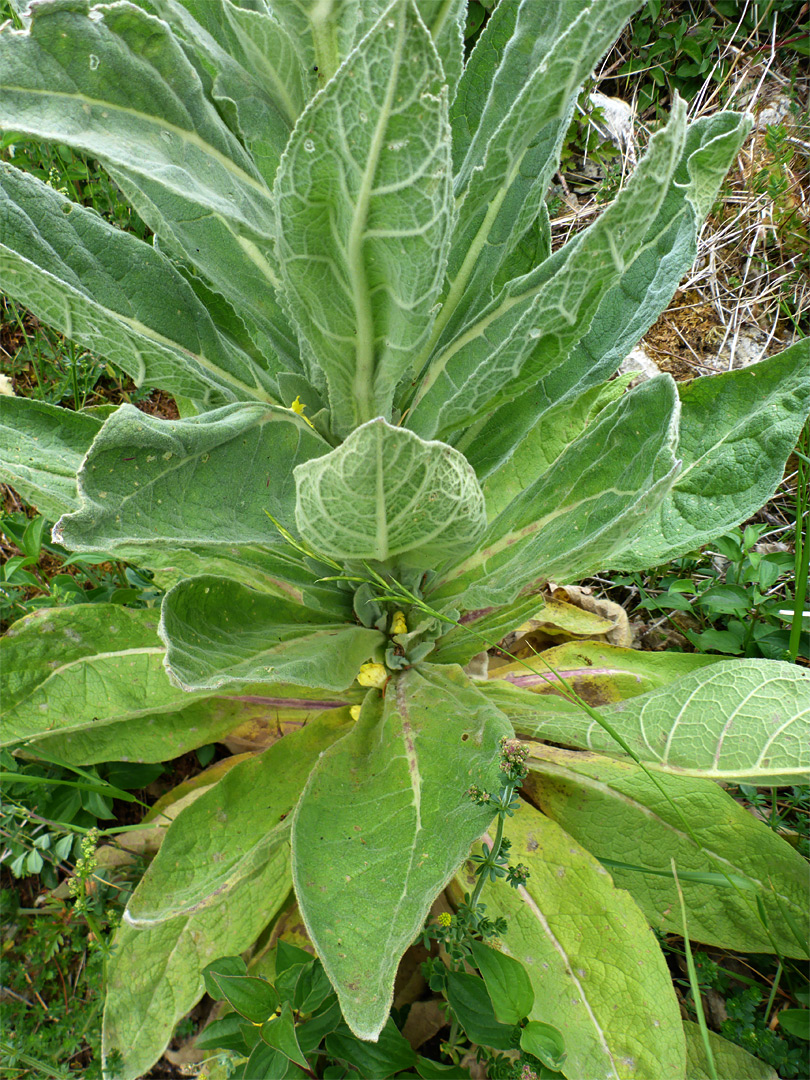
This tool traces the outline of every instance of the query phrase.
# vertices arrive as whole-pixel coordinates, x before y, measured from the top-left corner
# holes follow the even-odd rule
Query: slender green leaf
[[[464,42],[463,33],[467,12],[467,0],[415,0],[418,11],[430,34],[439,56],[444,74],[444,80],[448,87],[450,101],[454,98],[464,64]]]
[[[375,630],[336,621],[332,617],[238,584],[222,577],[201,576],[181,582],[164,596],[159,632],[166,645],[166,667],[177,684],[187,689],[213,689],[227,684],[272,683],[286,682],[338,691],[347,689],[354,680],[360,667],[384,641],[383,635]]]
[[[456,606],[473,609],[512,601],[522,589],[550,580],[573,580],[610,563],[611,557],[637,529],[670,487],[677,472],[676,448],[678,404],[674,383],[667,377],[648,381],[609,406],[559,458],[554,469],[522,492],[490,525],[474,554],[440,575],[435,585],[432,600],[453,600]],[[617,445],[617,431],[622,431],[621,445]]]
[[[680,161],[685,140],[686,118],[685,104],[677,98],[668,125],[654,136],[646,153],[626,187],[595,223],[529,274],[504,289],[475,322],[432,358],[406,421],[410,428],[425,437],[444,437],[486,415],[495,406],[534,386],[537,380],[563,363],[572,346],[579,341],[609,288],[618,282],[645,243],[647,234],[657,218]]]
[[[525,966],[535,990],[535,1004],[529,1019],[553,1025],[562,1035],[566,1050],[565,1074],[572,1077],[634,1078],[683,1076],[684,1048],[678,1005],[664,957],[644,917],[627,893],[615,888],[603,867],[556,824],[525,803],[507,825],[506,834],[511,841],[510,860],[528,865],[530,876],[526,885],[516,890],[495,886],[486,893],[488,917],[505,916],[509,927],[501,939],[502,947]],[[468,889],[469,874],[463,875],[463,886]]]
[[[379,418],[356,429],[342,445],[321,459],[309,461],[296,468],[296,522],[300,533],[318,551],[338,559],[399,560],[422,567],[469,550],[481,535],[485,524],[484,500],[476,479],[463,456],[448,446],[424,440]]]
[[[491,810],[473,803],[466,794],[471,782],[489,791],[498,788],[498,741],[509,729],[500,712],[489,707],[459,669],[420,665],[392,678],[383,701],[375,691],[368,695],[354,730],[320,757],[296,811],[293,828],[294,875],[301,912],[325,969],[337,991],[345,1019],[360,1038],[376,1038],[385,1024],[392,998],[394,976],[401,955],[419,931],[431,903],[491,819]]]
[[[535,744],[530,761],[532,772],[525,788],[534,802],[580,843],[587,845],[598,857],[670,871],[673,857],[679,871],[724,873],[749,879],[757,891],[722,888],[685,878],[681,882],[688,910],[690,932],[697,941],[743,952],[772,952],[775,944],[786,956],[807,956],[807,947],[799,946],[779,908],[782,904],[807,938],[807,863],[784,839],[755,818],[715,783],[686,776],[658,774],[655,785],[637,764]],[[655,929],[682,933],[676,886],[671,876],[648,875],[616,868],[612,878],[632,895]],[[680,809],[702,849],[684,831],[682,821],[673,803]],[[758,918],[756,899],[761,905],[767,920],[767,931]]]
[[[724,112],[692,122],[687,129],[682,157],[658,216],[640,248],[614,286],[605,294],[586,333],[561,362],[533,384],[531,391],[499,407],[481,428],[473,428],[474,439],[466,435],[453,440],[465,453],[481,478],[506,461],[545,411],[559,406],[564,399],[574,397],[608,379],[669,303],[681,278],[693,263],[696,254],[698,229],[751,123],[746,115]]]
[[[412,370],[413,354],[425,338],[442,281],[452,214],[450,148],[446,90],[442,89],[441,62],[411,0],[396,0],[336,75],[302,115],[284,155],[276,181],[278,252],[288,302],[304,339],[327,380],[333,430],[342,435],[376,416],[389,416],[396,384]]]
[[[215,325],[202,302],[169,259],[144,241],[107,223],[95,212],[77,205],[45,183],[10,166],[0,163],[0,269],[6,291],[45,321],[86,348],[111,359],[131,376],[137,385],[154,385],[208,407],[238,400],[272,400],[278,393],[266,362],[254,348],[252,356]]]
[[[79,472],[80,510],[61,519],[53,535],[73,551],[114,550],[124,554],[198,545],[212,548],[255,543],[279,547],[284,541],[267,516],[269,510],[283,525],[292,526],[295,494],[292,470],[296,464],[328,451],[329,447],[296,413],[272,405],[234,404],[185,420],[169,421],[145,414],[133,406],[123,405],[105,422]]]
[[[295,1023],[290,1002],[284,1002],[279,1016],[269,1020],[262,1025],[261,1034],[262,1040],[270,1046],[281,1051],[287,1058],[305,1069],[309,1068],[308,1063],[302,1052],[296,1037]]]
[[[262,753],[235,764],[224,777],[177,816],[127,908],[127,921],[133,926],[146,927],[217,904],[260,866],[274,847],[287,844],[290,824],[288,816],[321,752],[346,733],[351,724],[348,709],[329,711],[300,730],[285,736]]]
[[[681,556],[724,533],[754,513],[772,496],[782,478],[785,463],[810,412],[810,339],[802,339],[775,356],[742,370],[696,379],[678,388],[682,404],[679,450],[684,465],[670,493],[647,522],[643,531],[617,560],[620,566],[638,570]]]
[[[478,976],[459,971],[448,971],[447,976],[446,994],[448,1002],[457,1020],[470,1042],[482,1046],[502,1050],[512,1050],[513,1040],[514,1024],[506,1024],[497,1020],[486,985]]]
[[[0,477],[51,521],[78,507],[76,477],[83,458],[102,424],[97,417],[22,397],[0,396]]]

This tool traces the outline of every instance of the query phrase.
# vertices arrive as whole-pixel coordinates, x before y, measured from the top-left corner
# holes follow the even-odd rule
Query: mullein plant
[[[717,781],[773,785],[807,778],[808,671],[779,661],[638,654],[605,646],[519,662],[486,679],[486,650],[540,609],[546,582],[571,582],[608,565],[637,571],[694,550],[755,512],[773,493],[810,405],[810,353],[804,340],[753,367],[679,385],[664,374],[629,390],[616,368],[666,305],[695,256],[697,234],[751,121],[728,111],[689,122],[678,99],[624,188],[594,222],[553,253],[544,198],[580,86],[640,5],[639,0],[501,0],[468,58],[463,51],[464,0],[125,0],[92,8],[86,0],[44,0],[0,32],[0,123],[6,130],[55,141],[98,160],[155,236],[147,243],[8,164],[0,166],[0,273],[5,291],[52,327],[177,400],[181,419],[170,421],[125,406],[73,412],[26,398],[2,397],[2,478],[56,523],[53,536],[72,552],[109,554],[152,569],[166,591],[160,612],[94,604],[39,611],[15,624],[4,639],[4,743],[80,766],[106,760],[163,761],[241,730],[284,734],[261,752],[220,765],[186,800],[129,903],[108,965],[104,1036],[108,1076],[131,1080],[149,1069],[204,989],[202,970],[216,958],[249,950],[295,896],[310,938],[355,1036],[375,1041],[388,1019],[398,961],[422,931],[431,903],[464,869],[471,846],[492,825],[493,806],[467,793],[499,791],[499,741],[530,740],[522,809],[505,824],[511,859],[529,874],[517,887],[488,889],[488,917],[505,921],[501,949],[524,964],[535,993],[529,1019],[562,1032],[569,1078],[696,1076],[697,1028],[684,1024],[655,931],[683,933],[715,947],[807,957],[806,866],[789,844],[737,805]],[[597,712],[572,688],[586,666],[605,706]],[[725,1045],[731,1076],[754,1067]]]

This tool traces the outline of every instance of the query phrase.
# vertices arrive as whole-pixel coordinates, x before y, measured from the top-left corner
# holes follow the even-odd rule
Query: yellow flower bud
[[[359,717],[361,709],[361,705],[355,705],[350,707],[350,714],[352,719],[356,721]]]
[[[391,627],[390,631],[391,635],[403,634],[407,633],[408,629],[404,613],[400,611],[396,611],[392,616]]]
[[[377,688],[382,688],[386,683],[389,677],[388,672],[384,665],[377,663],[369,662],[361,665],[357,678],[358,683],[362,686]]]
[[[439,925],[446,928],[450,926],[452,922],[452,917],[450,913],[446,912],[441,912],[438,916],[438,921],[437,919]]]

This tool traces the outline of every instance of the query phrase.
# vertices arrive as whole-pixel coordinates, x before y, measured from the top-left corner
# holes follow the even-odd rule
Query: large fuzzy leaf
[[[152,246],[106,222],[97,213],[74,204],[51,187],[9,165],[0,163],[0,269],[5,291],[35,312],[37,316],[86,348],[116,361],[139,385],[153,385],[208,407],[238,400],[272,400],[278,393],[265,360],[254,351],[253,356],[217,327],[202,302],[172,263]]]
[[[449,433],[476,420],[504,400],[512,398],[562,363],[573,345],[580,339],[608,289],[617,282],[646,243],[681,159],[686,127],[685,103],[677,99],[667,128],[653,136],[646,154],[625,189],[593,225],[525,277],[506,287],[473,325],[468,325],[432,359],[418,390],[406,423],[422,436],[446,438]]]
[[[600,706],[600,714],[645,764],[659,772],[764,786],[806,783],[810,777],[810,677],[801,667],[777,661],[758,659],[727,660],[703,657],[709,664],[690,671],[683,665],[657,686],[638,686],[638,692],[621,701],[601,694],[602,701],[617,702]],[[512,686],[498,688],[497,681],[490,684],[492,700],[507,712],[521,734],[601,753],[627,757],[613,737],[580,707],[558,696],[538,698],[516,688],[551,687],[554,677],[540,661],[533,663],[537,676],[513,664],[506,677]],[[594,704],[600,704],[589,691],[595,682],[589,670],[559,671]],[[640,678],[645,666],[643,652],[640,663],[631,664],[627,674]],[[620,660],[612,675],[619,675],[623,666]],[[549,660],[558,672],[561,666],[549,655]],[[655,662],[645,665],[655,672]]]
[[[281,538],[265,511],[291,527],[295,494],[291,470],[298,463],[327,452],[330,447],[292,411],[274,406],[247,403],[227,406],[188,420],[169,421],[145,414],[133,406],[123,405],[106,421],[79,473],[80,510],[59,520],[54,536],[72,550],[114,550],[126,555],[170,546],[211,548],[254,543],[281,546]]]
[[[58,732],[65,733],[124,720],[137,721],[179,710],[194,700],[170,684],[163,668],[163,647],[157,635],[158,613],[153,610],[137,610],[109,604],[87,604],[49,610],[44,608],[14,623],[2,640],[3,659],[4,707],[3,742],[8,743]]]
[[[276,182],[280,264],[290,308],[316,362],[326,375],[333,430],[342,435],[377,415],[389,417],[395,386],[411,369],[414,353],[426,336],[442,279],[452,211],[447,100],[439,57],[411,0],[395,0],[367,37],[301,117],[280,166]]]
[[[351,727],[349,708],[329,711],[297,732],[289,734],[261,753],[236,764],[218,783],[205,792],[176,818],[127,907],[126,920],[131,925],[143,928],[220,903],[265,861],[274,847],[288,844],[289,822],[287,818],[320,754]]]
[[[0,127],[66,143],[100,160],[147,223],[168,245],[179,250],[225,294],[267,328],[283,356],[296,353],[285,321],[281,316],[271,285],[276,277],[268,260],[273,236],[273,210],[270,192],[247,151],[231,133],[205,95],[199,77],[166,24],[128,2],[95,9],[91,19],[86,1],[36,5],[28,31],[0,33]]]
[[[104,1070],[109,1080],[135,1080],[145,1074],[164,1052],[177,1023],[204,994],[202,968],[224,955],[237,954],[249,947],[282,906],[290,891],[289,846],[281,841],[267,851],[267,858],[219,903],[141,931],[123,923],[116,932],[113,951],[106,969],[107,996],[104,1013],[102,1051],[106,1062],[113,1051],[119,1051],[121,1066]]]
[[[185,689],[195,690],[261,682],[298,684],[338,691],[345,690],[352,684],[362,663],[368,660],[385,639],[379,631],[337,621],[333,617],[219,577],[200,576],[179,583],[164,596],[159,632],[166,645],[166,666],[173,679]]]
[[[570,581],[607,564],[664,496],[678,471],[676,459],[678,403],[674,383],[668,377],[648,381],[605,409],[575,442],[559,457],[554,468],[527,488],[490,524],[476,551],[462,562],[442,573],[434,586],[433,600],[453,600],[455,605],[469,610],[510,602],[522,589],[549,580]]]
[[[684,465],[671,491],[617,563],[629,569],[642,569],[679,557],[722,534],[757,511],[771,496],[782,479],[785,462],[810,411],[810,339],[801,340],[773,357],[741,370],[697,379],[679,387],[681,410],[679,453]]]
[[[554,1025],[562,1033],[566,1050],[565,1075],[572,1077],[598,1077],[607,1080],[649,1080],[684,1076],[685,1053],[678,1004],[664,957],[642,914],[627,893],[616,887],[594,857],[556,824],[525,803],[508,823],[504,833],[511,842],[510,861],[524,863],[531,871],[527,884],[513,890],[497,884],[486,891],[487,916],[505,916],[509,927],[500,940],[506,952],[524,964],[535,990],[535,1003],[529,1018]],[[468,874],[462,880],[466,890],[472,880]]]
[[[78,499],[76,477],[85,454],[103,423],[98,417],[65,409],[29,398],[0,396],[0,480],[12,485],[16,491],[50,520],[55,520],[63,514],[77,509]]]
[[[491,810],[473,803],[466,794],[472,782],[490,791],[498,787],[498,740],[510,730],[504,716],[481,697],[459,669],[424,665],[395,676],[388,685],[384,701],[373,691],[365,701],[356,728],[321,757],[299,803],[293,825],[293,871],[298,901],[311,938],[338,994],[345,1019],[360,1038],[376,1040],[388,1017],[399,958],[418,933],[434,898],[458,868],[470,845],[491,821]]]
[[[572,398],[608,379],[669,303],[679,283],[695,259],[699,229],[712,201],[750,126],[750,117],[725,111],[689,124],[681,160],[658,216],[634,259],[630,260],[620,278],[605,295],[585,333],[564,359],[534,383],[530,391],[499,407],[481,428],[451,440],[466,453],[481,479],[505,462],[545,411],[559,406],[566,397]]]
[[[746,810],[714,782],[682,776],[655,774],[655,784],[638,765],[589,754],[537,745],[532,750],[526,790],[531,800],[597,857],[652,871],[648,874],[630,869],[610,868],[616,883],[630,892],[655,929],[683,933],[677,890],[671,871],[672,858],[678,870],[716,876],[716,883],[681,879],[687,910],[689,934],[694,940],[742,952],[780,952],[785,955],[807,957],[807,862],[782,838]],[[700,847],[684,829],[681,814],[686,820]],[[762,906],[768,930],[759,919],[758,901]],[[734,877],[736,888],[725,880],[724,872]]]
[[[306,462],[296,468],[296,522],[300,533],[317,551],[337,559],[399,560],[426,567],[470,550],[485,530],[484,499],[474,474],[463,455],[439,442],[426,442],[403,428],[393,427],[380,417],[357,428],[341,446],[319,460]]]

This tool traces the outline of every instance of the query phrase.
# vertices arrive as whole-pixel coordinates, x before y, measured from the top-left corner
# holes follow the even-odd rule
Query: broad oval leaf
[[[712,880],[680,879],[688,911],[690,936],[701,942],[742,952],[780,952],[789,956],[808,956],[807,863],[782,837],[752,816],[713,781],[657,773],[653,781],[637,764],[534,744],[530,761],[531,772],[525,786],[529,797],[572,836],[602,858],[630,866],[650,868],[651,874],[620,868],[611,871],[616,882],[634,897],[655,929],[683,933],[678,896],[670,865],[673,858],[679,871],[713,876],[724,873],[750,882],[750,889],[719,887]],[[760,920],[757,897],[767,918],[767,926]],[[682,814],[697,842],[684,830]]]
[[[567,1056],[564,1067],[567,1076],[624,1080],[684,1076],[685,1052],[678,1005],[665,959],[645,919],[628,894],[615,887],[605,869],[560,826],[524,802],[504,830],[511,843],[510,860],[528,865],[530,875],[526,885],[515,890],[496,885],[486,892],[487,916],[507,918],[508,928],[500,940],[505,950],[525,966],[534,987],[535,1003],[529,1018],[553,1025],[562,1035]],[[473,879],[469,870],[460,879],[467,890]]]
[[[346,690],[354,681],[360,667],[386,639],[379,631],[336,621],[332,617],[239,584],[225,578],[202,575],[179,583],[164,596],[159,631],[166,646],[166,668],[177,684],[188,690],[211,689],[230,684],[269,683],[291,683],[337,691]]]
[[[461,453],[439,442],[427,442],[403,428],[393,427],[380,417],[357,428],[343,444],[323,458],[307,462],[294,469],[297,491],[295,515],[299,531],[317,551],[338,559],[393,560],[427,568],[470,549],[486,527],[483,495],[472,470]]]
[[[355,51],[302,114],[283,157],[276,180],[278,252],[287,300],[316,364],[323,370],[327,381],[333,429],[344,437],[356,426],[378,415],[389,416],[395,387],[411,370],[415,352],[429,330],[432,310],[441,287],[452,216],[450,137],[441,63],[430,37],[411,0],[395,0]]]
[[[385,1025],[392,999],[394,978],[401,955],[420,930],[432,902],[467,855],[469,847],[491,821],[492,811],[471,801],[466,792],[473,783],[486,790],[499,790],[499,739],[510,731],[507,720],[484,700],[459,669],[421,665],[391,679],[383,701],[377,692],[369,692],[355,729],[323,754],[312,774],[296,810],[293,827],[294,881],[303,918],[327,974],[338,992],[344,1017],[359,1038],[375,1040]]]
[[[124,404],[109,418],[98,435],[79,472],[80,510],[59,520],[53,537],[73,550],[111,550],[141,553],[169,545],[210,547],[256,543],[272,546],[281,544],[280,534],[267,516],[267,510],[286,525],[292,525],[294,492],[291,466],[328,451],[328,445],[293,412],[273,405],[234,404],[185,420],[164,420]]]

